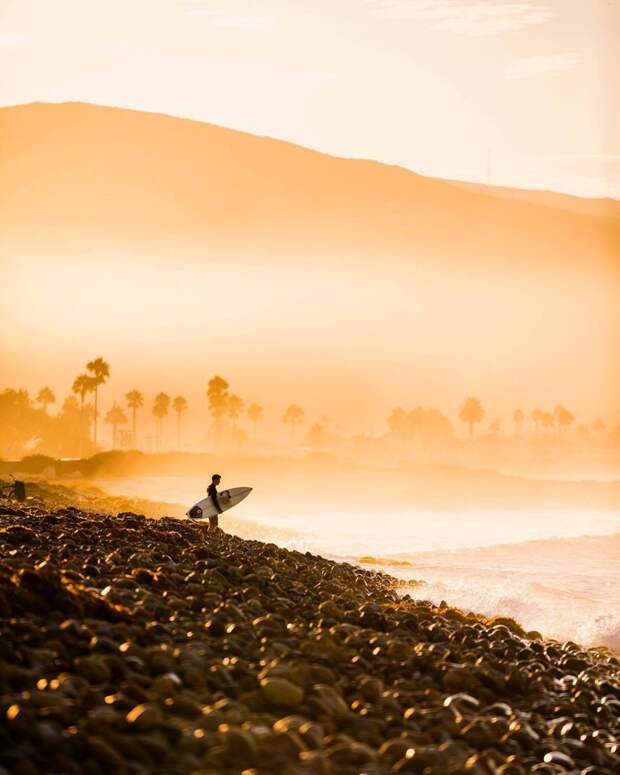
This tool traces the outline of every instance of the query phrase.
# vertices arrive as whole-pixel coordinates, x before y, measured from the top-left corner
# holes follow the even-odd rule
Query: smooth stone
[[[296,708],[302,703],[304,696],[304,692],[302,688],[283,678],[275,677],[270,678],[263,678],[260,683],[261,692],[267,701],[276,706],[286,708]]]

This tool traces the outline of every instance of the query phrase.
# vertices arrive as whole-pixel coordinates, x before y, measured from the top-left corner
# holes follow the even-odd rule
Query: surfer
[[[208,530],[219,530],[219,514],[233,507],[246,498],[252,490],[252,488],[246,487],[236,487],[224,490],[218,493],[217,488],[221,481],[221,476],[215,473],[207,490],[207,495],[186,512],[188,518],[194,520],[209,519]]]
[[[221,514],[223,510],[220,506],[218,497],[217,488],[221,481],[221,476],[218,474],[213,474],[211,483],[208,487],[207,492],[217,510],[217,514],[213,516],[209,517],[209,530],[215,530],[219,528],[218,520],[219,514]]]

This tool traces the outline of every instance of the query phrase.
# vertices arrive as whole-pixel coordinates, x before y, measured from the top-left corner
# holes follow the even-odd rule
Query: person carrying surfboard
[[[186,512],[187,517],[192,520],[209,519],[208,529],[219,529],[219,522],[218,518],[220,514],[228,510],[242,501],[248,496],[252,489],[248,487],[236,487],[224,490],[218,493],[217,488],[221,480],[219,473],[212,476],[212,481],[207,490],[207,495]]]
[[[221,481],[221,476],[218,474],[213,474],[211,483],[207,489],[207,494],[211,499],[217,511],[215,515],[209,517],[209,530],[217,530],[219,526],[219,514],[221,514],[223,510],[220,505],[218,497],[217,488]]]

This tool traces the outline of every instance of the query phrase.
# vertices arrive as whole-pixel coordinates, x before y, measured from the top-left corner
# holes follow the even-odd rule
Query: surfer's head
[[[218,474],[213,474],[212,477],[212,482],[215,484],[219,484],[221,480],[221,476]]]

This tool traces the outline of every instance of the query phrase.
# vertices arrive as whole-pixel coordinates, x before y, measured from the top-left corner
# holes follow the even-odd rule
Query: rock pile
[[[152,517],[170,516],[177,517],[184,517],[187,508],[179,504],[168,503],[116,495],[112,495],[87,480],[80,480],[65,484],[57,482],[50,483],[44,479],[34,480],[30,479],[26,484],[26,493],[28,497],[28,501],[40,508],[47,504],[53,503],[56,508],[63,507],[76,507],[84,511],[110,515],[115,515],[120,512],[134,512]]]
[[[516,628],[402,597],[390,576],[261,543],[205,531],[202,525],[166,518],[155,520],[129,513],[112,517],[36,502],[24,508],[0,506],[0,775],[176,773],[266,775],[386,775],[390,773],[502,775],[573,773],[609,775],[620,772],[620,663],[614,656],[572,644],[531,640]]]

